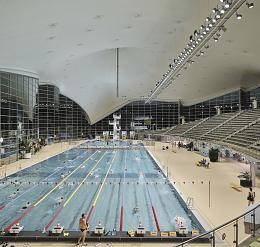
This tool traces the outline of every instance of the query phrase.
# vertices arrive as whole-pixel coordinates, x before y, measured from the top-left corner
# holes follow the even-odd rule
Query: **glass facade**
[[[247,101],[250,102],[250,97],[259,97],[259,88],[246,93],[241,90],[237,90],[233,92],[196,104],[189,106],[183,106],[178,102],[154,101],[146,105],[144,101],[134,101],[124,106],[120,109],[99,121],[93,125],[89,125],[88,117],[84,110],[79,105],[69,98],[59,93],[59,89],[52,85],[40,85],[39,101],[40,117],[40,136],[45,137],[61,139],[76,139],[84,137],[95,137],[95,135],[102,135],[104,131],[112,132],[113,128],[109,123],[113,118],[114,113],[121,114],[121,118],[120,122],[122,131],[127,131],[129,136],[129,131],[133,131],[137,132],[145,130],[154,130],[171,127],[179,123],[181,116],[184,116],[186,122],[192,121],[203,118],[215,116],[217,112],[216,107],[219,107],[222,113],[234,112],[246,108]]]
[[[87,114],[85,112],[79,105],[69,98],[61,94],[60,93],[59,102],[60,102],[59,109],[59,128],[60,138],[63,139],[76,139],[86,137],[87,130],[89,127]]]
[[[59,117],[59,90],[57,86],[47,84],[45,85],[40,85],[39,88],[39,106],[38,104],[39,112],[39,136],[43,138],[54,138],[58,135]]]
[[[0,132],[0,136],[2,141],[0,150],[1,156],[1,164],[14,162],[18,159],[19,149],[19,141],[24,138],[30,139],[34,139],[38,138],[38,120],[37,99],[39,81],[38,79],[18,74],[8,73],[0,71]]]
[[[81,138],[86,136],[87,129],[89,125],[87,115],[83,109],[79,105],[69,98],[61,94],[59,90],[56,86],[48,84],[41,84],[39,88],[39,135],[43,138],[48,140],[48,144],[54,141],[76,139]]]
[[[89,125],[88,117],[84,110],[79,105],[69,98],[61,94],[56,86],[48,84],[41,84],[39,88],[39,136],[46,139],[50,142],[57,140],[65,140],[76,139],[84,137],[95,137],[95,135],[102,135],[104,131],[112,131],[113,127],[109,124],[109,120],[113,120],[113,113],[93,125]],[[178,102],[167,102],[155,101],[150,104],[145,104],[144,101],[135,101],[128,104],[114,113],[121,114],[121,118],[120,122],[122,131],[135,131],[141,131],[147,129],[159,129],[169,127],[178,124],[179,105]]]
[[[243,107],[246,109],[248,109],[252,108],[252,100],[255,99],[257,100],[257,107],[260,107],[260,87],[253,89],[248,91],[242,92],[243,103]]]
[[[35,139],[39,137],[46,139],[50,142],[55,141],[76,139],[90,137],[95,137],[95,135],[102,135],[104,131],[108,131],[112,134],[113,128],[108,122],[113,119],[113,113],[103,119],[92,125],[89,125],[88,117],[85,111],[75,102],[66,96],[61,94],[58,87],[50,84],[41,84],[39,87],[39,80],[28,76],[4,72],[0,72],[0,107],[1,111],[0,120],[0,140],[3,140],[1,144],[1,164],[4,159],[8,163],[12,162],[18,159],[19,149],[19,141],[24,138],[31,139]],[[121,131],[127,131],[128,137],[130,131],[140,132],[146,130],[154,130],[171,127],[180,123],[180,117],[184,116],[186,122],[213,116],[217,113],[216,107],[219,107],[222,113],[233,112],[243,109],[247,109],[252,107],[252,100],[257,99],[259,108],[260,102],[260,87],[249,91],[238,90],[231,93],[189,106],[183,106],[178,102],[156,101],[147,104],[143,101],[134,101],[124,106],[114,113],[121,114]]]
[[[135,101],[128,104],[114,113],[121,114],[121,118],[120,122],[122,131],[134,131],[136,132],[146,130],[148,129],[153,130],[170,127],[174,125],[178,124],[179,108],[179,102],[154,101],[146,105],[144,101]],[[103,133],[103,131],[112,131],[113,127],[108,124],[109,120],[113,120],[113,113],[93,125],[89,126],[88,135],[99,135]]]
[[[203,102],[189,106],[182,106],[181,109],[181,116],[184,116],[186,122],[188,122],[203,118],[211,117],[215,115],[216,115],[217,112],[216,107],[220,107],[221,113],[226,113],[238,111],[243,104],[242,105],[241,98],[241,90],[237,90],[237,91],[232,92]]]

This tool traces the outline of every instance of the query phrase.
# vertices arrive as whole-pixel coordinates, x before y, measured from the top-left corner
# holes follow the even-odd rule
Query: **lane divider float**
[[[32,210],[34,208],[37,206],[45,199],[54,191],[61,185],[71,176],[79,169],[93,156],[98,152],[96,151],[91,155],[76,168],[68,175],[61,180],[55,187],[48,192],[35,203],[24,212],[19,218],[14,221],[7,227],[6,227],[5,231],[8,232],[9,232],[10,228],[14,225],[18,223],[28,215]]]

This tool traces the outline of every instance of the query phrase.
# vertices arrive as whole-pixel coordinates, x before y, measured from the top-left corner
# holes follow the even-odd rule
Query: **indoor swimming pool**
[[[126,142],[91,142],[92,149],[87,147],[90,143],[82,145],[50,158],[31,167],[20,171],[15,174],[0,180],[0,228],[8,231],[12,225],[19,222],[24,227],[24,231],[46,231],[50,230],[59,223],[67,230],[73,231],[78,230],[78,222],[81,214],[85,212],[92,231],[99,224],[105,227],[105,231],[126,231],[134,229],[141,225],[148,231],[176,231],[176,217],[183,219],[189,231],[194,230],[204,231],[202,226],[185,204],[163,173],[142,144],[130,145]]]

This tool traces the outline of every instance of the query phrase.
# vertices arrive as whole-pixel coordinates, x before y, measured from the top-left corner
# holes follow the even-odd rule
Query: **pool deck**
[[[195,165],[196,161],[200,160],[204,157],[196,153],[187,151],[186,149],[179,149],[168,144],[156,143],[155,147],[149,147],[147,148],[157,160],[165,171],[168,169],[169,177],[176,182],[175,186],[179,189],[184,196],[193,198],[195,207],[207,222],[210,228],[216,227],[239,215],[244,213],[244,211],[247,206],[247,199],[248,189],[242,187],[240,192],[231,187],[234,186],[239,186],[239,180],[237,177],[241,171],[249,171],[249,165],[234,161],[224,161],[213,163],[211,163],[210,168],[199,167]],[[259,202],[260,188],[257,187],[253,189],[256,193],[256,202]],[[162,145],[171,147],[169,150],[162,150]],[[209,206],[209,180],[211,189],[210,204]]]
[[[80,141],[74,141],[73,143],[67,142],[57,143],[50,145],[44,146],[39,152],[34,155],[33,154],[31,159],[21,159],[16,162],[9,164],[5,166],[0,166],[0,178],[4,178],[5,174],[5,172],[7,176],[11,175],[19,171],[29,167],[40,162],[58,154],[70,149],[84,142],[86,142],[82,140]]]
[[[147,148],[150,152],[160,164],[166,173],[168,166],[168,176],[175,182],[175,186],[181,191],[181,195],[185,198],[189,197],[193,198],[195,211],[206,221],[204,223],[211,229],[243,213],[247,205],[246,197],[249,190],[243,187],[241,193],[231,187],[240,184],[237,175],[242,171],[249,171],[249,166],[245,164],[233,161],[223,161],[212,164],[209,169],[196,166],[195,162],[203,158],[202,156],[193,152],[190,152],[184,149],[172,148],[170,144],[158,143],[158,141],[155,145]],[[173,246],[176,244],[148,243],[88,243],[88,246],[147,246]],[[75,244],[69,243],[30,243],[30,246],[54,246],[58,247],[65,246],[75,246]],[[45,155],[42,159],[46,158],[55,154],[54,148],[49,148],[48,150],[44,149]],[[260,192],[259,183],[257,180],[257,187],[253,189],[256,193],[256,200],[258,203]],[[61,151],[60,144],[54,144],[58,154]],[[210,180],[211,193],[210,208],[209,205],[209,182]],[[162,150],[163,145],[168,145],[170,150]],[[23,243],[15,243],[16,247],[24,246]],[[204,246],[201,244],[191,245],[194,246]],[[27,162],[32,164],[33,158]],[[19,165],[15,167],[19,171]],[[231,227],[227,232],[233,230]],[[65,144],[62,150],[65,151]],[[242,237],[247,237],[241,233],[241,234]],[[233,245],[224,245],[228,247]],[[36,160],[35,163],[41,160]]]

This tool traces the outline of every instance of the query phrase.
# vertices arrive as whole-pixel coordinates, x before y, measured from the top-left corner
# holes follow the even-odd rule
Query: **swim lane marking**
[[[93,211],[95,207],[97,202],[102,190],[108,175],[116,156],[117,152],[116,152],[111,162],[110,161],[110,165],[105,176],[99,189],[96,195],[91,208],[87,217],[86,222],[89,222],[89,220]]]
[[[101,158],[97,161],[94,167],[89,171],[85,177],[77,187],[72,193],[62,206],[55,214],[51,220],[45,227],[45,230],[46,232],[53,223],[59,215],[61,212],[67,205],[69,203],[76,193],[84,183],[89,176],[90,176],[93,171],[98,165],[105,155],[106,153],[105,151]]]
[[[94,153],[90,156],[80,165],[75,169],[67,176],[61,181],[51,190],[46,194],[37,202],[34,204],[24,212],[21,216],[8,226],[8,227],[4,230],[9,231],[11,227],[15,224],[19,223],[24,217],[30,213],[32,209],[36,207],[38,205],[45,199],[56,189],[63,183],[84,164],[93,156],[98,152],[96,150],[95,153]]]
[[[62,184],[71,176],[79,169],[93,156],[98,152],[96,150],[95,153],[94,153],[90,156],[79,166],[75,169],[67,176],[61,181],[51,190],[46,194],[37,202],[33,205],[36,206],[38,205],[47,197]]]
[[[70,162],[66,165],[65,166],[58,169],[54,172],[49,175],[38,182],[39,183],[30,188],[26,190],[21,194],[17,197],[12,200],[5,205],[0,208],[0,211],[4,208],[8,206],[10,204],[14,202],[21,197],[36,187],[41,183],[47,179],[51,177],[55,174],[59,172],[66,167],[70,165],[71,165],[72,162],[76,162],[74,161],[82,156],[81,155],[77,157]],[[83,154],[85,154],[84,152]]]

